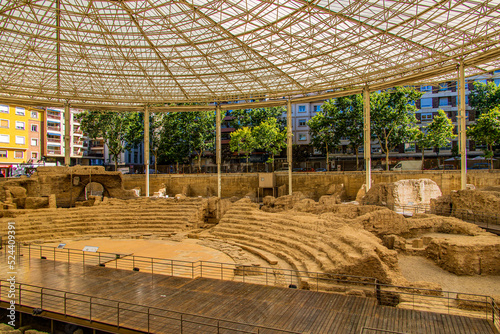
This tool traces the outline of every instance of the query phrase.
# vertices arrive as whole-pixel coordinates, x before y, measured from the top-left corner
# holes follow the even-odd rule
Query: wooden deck
[[[48,310],[63,313],[64,308],[83,318],[91,316],[93,320],[116,326],[119,320],[119,326],[148,331],[147,316],[150,320],[149,331],[157,333],[180,333],[179,312],[239,322],[237,324],[220,322],[219,326],[234,329],[230,330],[219,329],[219,333],[237,333],[245,330],[257,332],[257,325],[305,333],[330,333],[377,334],[384,333],[371,330],[361,330],[365,327],[394,331],[410,334],[440,334],[447,333],[460,334],[494,334],[498,333],[487,320],[380,306],[372,299],[334,294],[250,284],[204,278],[191,279],[77,264],[70,264],[46,260],[25,258],[17,266],[16,282],[52,289],[91,296],[95,305],[92,310],[82,306],[86,298],[66,293],[67,301],[62,303],[63,293],[50,292],[41,305],[36,293],[23,292],[22,303]],[[217,333],[217,320],[184,315],[183,333]],[[7,261],[1,261],[0,279],[8,279]],[[103,299],[120,301],[122,309],[117,317],[116,304]],[[173,311],[150,310],[148,316],[145,308],[138,305]],[[272,331],[260,329],[259,333],[271,333]],[[2,300],[6,300],[5,291],[2,291]],[[246,327],[240,323],[252,324]]]

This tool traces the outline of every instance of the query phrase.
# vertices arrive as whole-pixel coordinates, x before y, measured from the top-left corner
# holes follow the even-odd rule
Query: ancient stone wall
[[[358,191],[365,182],[365,172],[318,172],[316,173],[293,173],[293,191],[300,191],[308,197],[317,200],[327,193],[332,184],[344,184],[346,192],[348,198],[354,200]],[[168,174],[150,175],[150,196],[159,189],[164,182],[167,188],[167,193],[171,196],[182,192],[184,186],[188,184],[191,192],[189,196],[206,196],[210,190],[213,195],[217,190],[217,174],[211,174]],[[405,179],[418,179],[425,178],[433,180],[439,187],[444,195],[449,195],[451,191],[460,189],[460,171],[425,171],[383,172],[372,172],[372,179],[374,184],[381,183],[394,182]],[[240,174],[222,174],[222,197],[229,197],[235,196],[242,197],[251,192],[257,194],[258,184],[258,173]],[[468,171],[467,183],[472,184],[479,188],[489,186],[500,185],[500,170],[492,171]],[[145,193],[145,175],[123,175],[125,189],[141,188],[141,194]],[[288,186],[288,174],[284,172],[277,172],[277,186]]]

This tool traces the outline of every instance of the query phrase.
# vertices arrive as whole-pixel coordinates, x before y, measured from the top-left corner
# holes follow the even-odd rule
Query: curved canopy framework
[[[140,0],[6,0],[0,2],[0,98],[52,105],[67,103],[85,106],[100,105],[138,107],[145,104],[172,103],[205,103],[257,99],[300,98],[345,89],[358,93],[367,84],[374,90],[403,84],[433,82],[455,78],[458,60],[464,60],[467,76],[500,68],[500,0],[418,0],[362,0],[358,1],[336,0]]]

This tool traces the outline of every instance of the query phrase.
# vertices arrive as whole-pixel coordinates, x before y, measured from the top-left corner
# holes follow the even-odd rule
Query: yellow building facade
[[[21,164],[32,163],[37,163],[41,157],[42,137],[43,112],[35,109],[31,109],[23,106],[8,105],[0,103],[0,172],[5,176],[11,176],[19,168]]]

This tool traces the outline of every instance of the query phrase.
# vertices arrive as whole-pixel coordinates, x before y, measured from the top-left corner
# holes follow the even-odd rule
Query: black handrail
[[[39,294],[40,309],[67,316],[73,316],[68,311],[66,306],[69,300],[75,303],[89,305],[89,318],[85,319],[91,321],[105,323],[113,325],[113,322],[105,322],[92,317],[92,308],[99,306],[116,310],[116,326],[124,328],[123,323],[120,323],[120,311],[130,311],[136,314],[147,315],[147,325],[150,329],[150,318],[151,316],[178,321],[181,328],[183,323],[187,323],[200,325],[222,329],[235,330],[235,328],[221,326],[221,323],[232,324],[236,326],[244,326],[257,329],[257,334],[261,330],[269,330],[282,333],[299,334],[300,332],[286,330],[282,329],[211,317],[148,306],[134,304],[116,300],[65,291],[28,284],[20,283],[15,283],[19,302],[17,304],[21,306],[30,307],[38,307],[38,304],[23,302],[19,296],[29,293]],[[63,310],[55,311],[51,309],[54,303],[47,305],[47,302],[43,303],[44,297],[54,299],[63,299]],[[3,298],[3,292],[6,283],[9,287],[11,283],[5,280],[0,280],[0,300],[4,302],[11,302]],[[250,331],[238,328],[238,332],[245,333],[256,333],[255,331]],[[162,314],[166,312],[180,316],[178,318]],[[185,318],[190,317],[200,320],[190,320]],[[115,304],[116,306],[102,303],[104,302]],[[213,324],[201,321],[203,320],[211,321]],[[75,297],[86,298],[87,300],[79,299]],[[131,327],[124,327],[126,328],[135,329]],[[39,291],[32,290],[37,288]],[[67,294],[75,296],[71,297]]]

